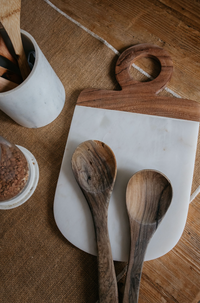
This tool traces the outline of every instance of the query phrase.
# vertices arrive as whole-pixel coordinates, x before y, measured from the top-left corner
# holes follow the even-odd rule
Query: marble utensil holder
[[[35,61],[32,69],[28,77],[19,85],[15,88],[6,92],[0,93],[0,109],[13,119],[16,122],[22,126],[29,128],[38,128],[48,124],[55,120],[62,110],[65,102],[65,90],[60,80],[45,57],[34,39],[30,34],[23,30],[21,30],[22,40],[26,54],[27,54],[31,51],[35,51]]]

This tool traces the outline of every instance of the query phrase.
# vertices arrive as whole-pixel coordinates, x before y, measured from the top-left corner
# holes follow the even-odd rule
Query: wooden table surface
[[[104,89],[119,89],[114,76],[114,65],[119,54],[128,47],[141,43],[151,43],[163,47],[171,55],[174,66],[173,76],[168,86],[169,90],[165,95],[176,95],[200,102],[200,2],[183,0],[133,0],[51,0],[22,0],[21,27],[32,34],[64,85],[66,93],[66,101],[64,110],[54,123],[40,129],[26,129],[18,125],[0,111],[0,134],[13,143],[21,145],[32,151],[39,163],[40,171],[40,181],[34,194],[25,204],[13,210],[0,212],[1,236],[0,301],[5,303],[42,302],[96,302],[98,298],[97,259],[79,250],[68,242],[57,229],[53,216],[53,202],[59,171],[76,100],[81,90],[88,87]],[[163,303],[167,302],[190,303],[200,303],[200,195],[197,195],[190,204],[187,222],[182,237],[172,251],[158,259],[145,262],[141,282],[139,303]],[[134,76],[143,81],[146,79],[143,71],[155,76],[157,72],[157,65],[150,59],[144,59],[137,62],[142,71],[133,71]],[[200,184],[199,162],[200,148],[198,140],[198,145],[192,190],[192,194]],[[117,275],[121,273],[126,264],[115,262]],[[124,277],[119,282],[120,302]]]

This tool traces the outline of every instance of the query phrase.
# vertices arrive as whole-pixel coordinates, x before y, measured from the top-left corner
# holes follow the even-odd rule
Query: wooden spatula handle
[[[1,9],[0,14],[0,20],[9,37],[11,41],[16,54],[18,62],[22,77],[25,81],[30,72],[30,68],[28,64],[26,56],[24,51],[21,37],[20,26],[20,16],[21,4],[21,0],[0,0]]]
[[[17,61],[15,59],[11,54],[8,49],[3,39],[1,32],[0,33],[0,55],[8,59],[12,62],[17,65]]]
[[[159,93],[162,89],[166,86],[170,79],[173,71],[173,64],[171,58],[168,54],[164,49],[154,45],[148,44],[141,44],[129,48],[123,52],[121,56],[118,59],[115,70],[117,80],[122,88],[124,90],[138,90],[142,93],[155,94]],[[142,57],[148,57],[153,58],[160,62],[161,70],[159,75],[153,80],[149,82],[140,82],[133,79],[130,74],[129,70],[134,61]]]

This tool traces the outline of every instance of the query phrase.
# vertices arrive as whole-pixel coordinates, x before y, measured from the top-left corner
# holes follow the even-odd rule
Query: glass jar
[[[0,135],[0,202],[7,201],[15,197],[21,193],[26,186],[29,179],[29,165],[24,155],[20,149],[16,145],[12,144],[5,139]]]

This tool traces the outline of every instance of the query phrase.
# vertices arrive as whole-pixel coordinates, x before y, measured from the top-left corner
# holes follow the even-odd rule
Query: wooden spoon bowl
[[[77,179],[80,186],[85,192],[98,193],[102,192],[112,187],[113,183],[113,179],[116,175],[116,161],[112,151],[107,145],[102,142],[98,141],[94,141],[90,140],[92,141],[87,141],[78,146],[78,147],[73,155],[72,160],[72,167]]]
[[[172,189],[170,184],[166,177],[160,173],[156,171],[150,170],[142,170],[135,174],[130,180],[127,187],[126,202],[128,212],[132,219],[141,224],[153,224],[158,225],[161,220],[165,214],[171,202]]]

